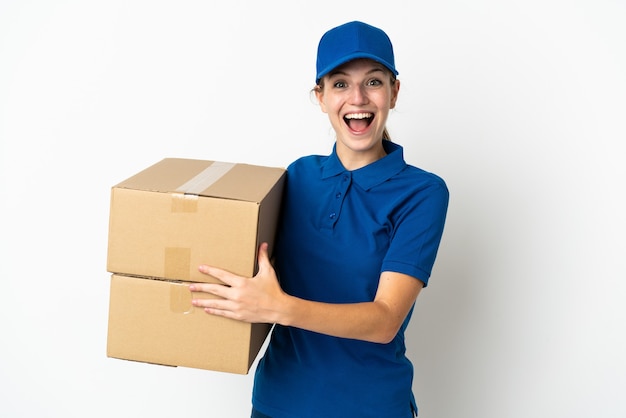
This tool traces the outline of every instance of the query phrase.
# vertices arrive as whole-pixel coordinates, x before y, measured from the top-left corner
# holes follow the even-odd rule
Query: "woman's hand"
[[[259,270],[256,276],[249,278],[238,276],[221,269],[204,265],[199,267],[200,271],[221,280],[224,284],[195,283],[189,286],[191,292],[203,292],[216,296],[216,299],[192,299],[192,305],[203,308],[207,313],[246,322],[278,324],[300,328],[337,337],[356,339],[378,343],[388,343],[394,338],[424,285],[420,280],[404,274],[392,272],[382,272],[377,292],[373,301],[360,303],[336,304],[310,301],[287,295],[280,287],[276,274],[269,260],[266,242],[259,247],[258,260]]]
[[[192,304],[197,307],[204,308],[205,312],[211,314],[251,323],[275,323],[279,321],[279,308],[287,296],[281,289],[274,269],[269,260],[267,243],[262,243],[259,248],[258,257],[259,271],[253,278],[242,277],[212,266],[203,265],[199,266],[199,271],[218,279],[225,284],[194,283],[189,286],[191,292],[204,292],[217,296],[217,299],[193,299]]]

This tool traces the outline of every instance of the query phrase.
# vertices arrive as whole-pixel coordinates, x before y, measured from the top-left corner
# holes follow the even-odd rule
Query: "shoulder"
[[[385,158],[389,160],[386,166],[389,170],[393,171],[394,175],[390,179],[397,185],[401,185],[409,189],[422,189],[427,188],[438,189],[446,193],[448,191],[446,183],[443,178],[433,173],[409,163],[404,158],[404,148],[400,144],[389,141],[382,141],[388,156]]]
[[[418,223],[433,217],[445,216],[449,202],[449,191],[446,182],[439,175],[411,165],[406,165],[404,169],[385,183],[384,189],[385,199],[389,201],[388,209],[395,219],[415,218]]]
[[[287,168],[287,177],[288,181],[295,182],[293,181],[309,182],[320,178],[324,164],[328,160],[329,156],[315,155],[310,155],[301,157],[291,163]]]
[[[309,155],[298,158],[294,161],[287,167],[288,171],[299,170],[308,170],[313,169],[320,168],[324,162],[328,159],[328,156],[316,155]]]
[[[410,189],[417,190],[430,190],[435,193],[447,196],[449,195],[448,186],[443,178],[436,174],[412,165],[406,165],[404,170],[401,171],[394,179]]]

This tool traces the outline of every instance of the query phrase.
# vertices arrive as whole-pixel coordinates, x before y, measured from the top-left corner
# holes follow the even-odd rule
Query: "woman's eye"
[[[372,86],[377,86],[382,84],[380,80],[376,79],[372,79],[366,84]]]
[[[346,83],[342,81],[338,81],[334,83],[334,87],[337,88],[342,88],[346,87]]]

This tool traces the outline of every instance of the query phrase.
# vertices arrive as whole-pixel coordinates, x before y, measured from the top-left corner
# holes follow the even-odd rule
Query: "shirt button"
[[[336,217],[336,213],[334,212],[330,214],[329,217],[330,219],[334,219]]]
[[[334,197],[339,198],[343,195],[341,194],[343,193],[339,192],[335,194],[337,195]]]

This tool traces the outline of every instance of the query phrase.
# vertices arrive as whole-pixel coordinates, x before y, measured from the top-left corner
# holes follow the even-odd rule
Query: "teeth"
[[[373,117],[373,114],[369,113],[352,113],[354,114],[349,114],[345,115],[345,118],[348,119],[364,119]]]

